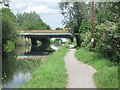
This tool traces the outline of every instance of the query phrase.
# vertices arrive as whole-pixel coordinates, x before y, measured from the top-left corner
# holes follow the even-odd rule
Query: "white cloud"
[[[62,0],[12,0],[12,2],[22,2],[26,3],[27,1],[27,3],[32,2],[33,3],[34,2],[38,3],[36,2],[60,2]]]
[[[34,11],[38,14],[39,14],[43,21],[52,27],[52,29],[55,29],[57,27],[62,27],[62,26],[61,22],[63,18],[61,16],[60,11],[58,7],[58,1],[61,1],[59,0],[52,0],[52,2],[49,2],[49,0],[12,0],[11,3],[10,7],[15,14],[20,13],[28,12],[29,14],[29,12]],[[56,2],[53,2],[54,1]]]
[[[58,3],[56,2],[52,3],[54,2],[50,3],[52,2],[49,3],[49,2],[44,3],[46,2],[42,2],[36,3],[38,2],[30,3],[32,2],[26,3],[19,2],[21,3],[16,2],[12,2],[10,7],[13,11],[15,14],[19,12],[21,13],[25,12],[29,12],[28,13],[32,11],[35,11],[40,14],[41,13],[42,14],[46,14],[44,13],[49,14],[54,14],[59,12],[58,7]]]
[[[46,23],[52,27],[52,29],[54,29],[58,27],[63,27],[62,23],[61,23],[63,19],[63,16],[59,14],[55,14],[51,15],[53,14],[49,14],[47,15],[41,15],[42,20]]]
[[[32,5],[32,3],[30,4],[29,5],[24,11],[24,12],[28,12],[28,13],[32,11],[35,11],[40,14],[40,13],[44,14],[45,13],[47,14],[50,13],[48,14],[60,12],[56,9],[54,9],[49,7],[45,5]]]

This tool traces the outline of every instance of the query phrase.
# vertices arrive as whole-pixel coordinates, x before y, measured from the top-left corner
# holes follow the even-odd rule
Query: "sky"
[[[39,14],[41,18],[46,24],[50,25],[50,26],[53,30],[57,28],[58,27],[64,27],[62,23],[63,17],[60,13],[60,8],[59,10],[58,3],[61,1],[59,0],[51,0],[53,1],[47,0],[11,0],[10,7],[10,8],[16,16],[17,13],[22,13],[26,12],[30,13],[28,12],[34,11],[38,14]]]
[[[62,23],[63,18],[64,19],[62,15],[60,14],[60,10],[58,6],[58,3],[62,1],[60,0],[9,0],[11,1],[10,6],[10,7],[12,10],[14,14],[28,12],[28,13],[32,11],[34,11],[38,14],[39,14],[41,18],[46,24],[50,25],[50,26],[53,30],[57,28],[58,27],[64,28],[62,27],[64,27]],[[78,1],[85,1],[86,3],[90,1],[91,0],[75,0]],[[66,0],[61,0],[64,1]],[[67,0],[69,1],[71,0]]]

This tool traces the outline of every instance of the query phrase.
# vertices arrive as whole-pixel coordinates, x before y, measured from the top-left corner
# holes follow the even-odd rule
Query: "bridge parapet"
[[[38,38],[36,39],[43,38],[73,38],[74,37],[72,33],[70,31],[64,30],[20,30],[16,33],[20,36],[23,36],[28,37],[32,39],[35,38],[33,39]]]
[[[18,33],[72,33],[70,31],[64,30],[19,30]]]

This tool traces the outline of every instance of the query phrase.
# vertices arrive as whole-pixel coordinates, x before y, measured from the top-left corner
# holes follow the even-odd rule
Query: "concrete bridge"
[[[20,30],[16,33],[20,36],[22,36],[26,37],[31,38],[31,41],[33,45],[36,44],[36,41],[39,40],[41,41],[42,40],[46,42],[45,40],[47,40],[49,38],[69,38],[72,42],[74,37],[71,31],[67,30]]]

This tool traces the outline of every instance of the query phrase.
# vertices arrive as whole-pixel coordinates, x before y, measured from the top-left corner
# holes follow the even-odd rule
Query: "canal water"
[[[20,46],[15,48],[14,52],[8,53],[3,53],[2,60],[2,87],[5,88],[17,88],[24,84],[32,77],[31,73],[37,66],[41,65],[45,58],[56,50],[60,48],[61,46],[50,45],[52,46],[48,47],[46,48],[48,49],[44,49],[42,48],[41,50],[41,47],[33,46],[28,46],[24,47]]]

